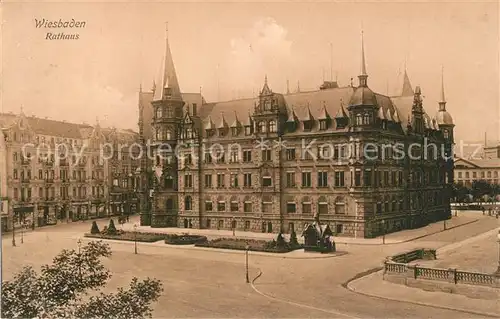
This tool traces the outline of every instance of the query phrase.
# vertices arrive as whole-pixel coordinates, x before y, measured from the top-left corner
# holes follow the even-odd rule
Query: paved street
[[[112,289],[127,284],[133,276],[143,278],[148,276],[161,279],[165,286],[165,292],[155,306],[154,317],[242,317],[303,318],[307,317],[324,318],[375,318],[400,317],[417,318],[428,317],[451,318],[466,318],[481,317],[466,313],[368,297],[347,290],[341,285],[359,273],[380,265],[385,256],[416,247],[437,248],[482,233],[495,227],[496,219],[479,217],[479,221],[411,242],[391,245],[358,245],[340,244],[339,249],[349,253],[345,255],[331,258],[302,259],[270,258],[250,253],[250,269],[252,279],[261,271],[263,275],[255,281],[254,289],[245,282],[243,254],[185,248],[172,248],[161,243],[149,244],[138,243],[139,255],[133,255],[133,242],[122,242],[110,241],[113,252],[113,257],[105,262],[112,271],[114,275],[107,289]],[[25,234],[24,243],[17,236],[17,247],[12,247],[10,235],[2,236],[3,279],[7,279],[23,265],[31,264],[36,267],[51,260],[61,249],[76,247],[76,240],[90,230],[91,221],[41,229]],[[98,223],[101,228],[107,223],[104,219]]]

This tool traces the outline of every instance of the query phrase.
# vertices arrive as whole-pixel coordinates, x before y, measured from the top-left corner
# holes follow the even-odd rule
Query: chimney
[[[192,116],[197,116],[197,103],[193,103],[192,106]]]

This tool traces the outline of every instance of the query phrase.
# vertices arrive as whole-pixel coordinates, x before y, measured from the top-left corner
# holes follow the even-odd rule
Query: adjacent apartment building
[[[90,218],[112,214],[133,213],[132,209],[136,210],[137,198],[133,195],[137,169],[139,161],[128,153],[118,154],[115,149],[109,145],[133,143],[137,141],[137,133],[126,130],[103,128],[98,123],[94,125],[78,124],[27,116],[21,110],[20,114],[4,113],[0,115],[1,142],[0,171],[0,194],[3,230],[12,229],[12,221],[16,224],[28,224],[34,227],[66,221]]]
[[[469,187],[471,187],[473,182],[478,180],[482,180],[486,181],[491,184],[499,184],[500,166],[500,158],[476,159],[468,159],[457,157],[454,164],[455,168],[455,181],[459,184]]]
[[[400,96],[387,96],[370,90],[363,43],[361,69],[358,85],[340,86],[335,82],[325,82],[316,91],[279,93],[272,90],[265,78],[257,98],[207,103],[200,94],[182,94],[167,37],[161,77],[150,92],[140,92],[139,111],[139,138],[152,155],[141,162],[142,184],[141,224],[153,227],[168,227],[234,229],[258,232],[300,232],[306,224],[318,219],[332,228],[337,235],[369,238],[383,233],[424,226],[431,222],[450,218],[450,185],[453,181],[453,120],[446,108],[443,82],[439,104],[424,107],[421,89],[412,87],[406,71]],[[424,155],[427,144],[434,144],[438,151],[432,156]]]

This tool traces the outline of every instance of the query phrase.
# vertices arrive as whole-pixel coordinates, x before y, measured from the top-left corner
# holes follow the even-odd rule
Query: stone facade
[[[97,123],[93,126],[85,124],[78,124],[26,116],[21,110],[20,114],[0,114],[0,123],[5,153],[3,150],[0,173],[2,182],[0,195],[3,203],[3,220],[4,230],[12,229],[12,220],[20,227],[22,223],[28,223],[33,227],[56,223],[60,220],[71,220],[123,213],[123,201],[116,202],[111,193],[117,194],[117,188],[124,186],[131,179],[130,174],[139,164],[133,164],[125,150],[121,154],[112,156],[105,154],[108,150],[106,144],[113,145],[113,151],[117,152],[118,144],[132,143],[137,140],[137,134],[131,131],[103,128]]]
[[[160,145],[178,146],[175,160],[166,165],[157,161],[151,168],[144,163],[143,171],[160,170],[151,186],[154,190],[152,211],[143,211],[143,221],[151,219],[151,226],[164,227],[167,211],[172,213],[168,224],[183,227],[244,230],[258,232],[299,232],[318,216],[322,224],[328,224],[338,236],[373,237],[383,233],[424,226],[431,222],[449,218],[450,185],[453,181],[453,164],[451,151],[453,144],[453,123],[445,108],[444,93],[436,117],[430,117],[424,109],[419,86],[413,91],[406,73],[403,93],[396,98],[375,93],[368,88],[366,70],[359,77],[359,86],[340,87],[333,82],[322,85],[318,91],[281,94],[272,91],[266,80],[257,98],[206,104],[202,96],[181,95],[167,42],[166,63],[163,80],[158,82],[170,95],[157,96],[158,90],[141,93],[139,125],[143,140],[151,139],[157,150]],[[175,141],[153,133],[159,131],[177,131]],[[429,144],[435,145],[437,152],[427,157],[422,150]],[[174,187],[164,188],[165,178],[176,178]],[[167,194],[175,204],[175,209],[164,206]],[[147,184],[143,189],[143,194],[149,194]],[[415,151],[413,145],[420,145],[420,151]],[[183,117],[177,116],[180,109]]]

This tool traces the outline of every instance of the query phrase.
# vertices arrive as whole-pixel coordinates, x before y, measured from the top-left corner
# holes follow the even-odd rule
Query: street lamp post
[[[445,231],[447,229],[446,220],[446,219],[443,220],[443,225]]]
[[[249,250],[250,246],[247,244],[245,248],[246,248],[246,259],[245,257],[246,261],[246,283],[250,283],[249,278],[249,273],[248,262],[248,258]]]
[[[15,247],[16,247],[15,234],[15,213],[12,221],[12,246]]]
[[[500,229],[497,235],[498,247],[499,247],[498,256],[498,265],[497,270],[495,274],[500,277]]]
[[[235,236],[235,225],[236,227],[235,223],[236,225],[235,220],[236,222],[234,215],[232,218],[232,222],[231,224],[232,228],[233,236]]]
[[[21,243],[24,243],[24,224],[22,224],[21,231]]]
[[[134,254],[137,254],[137,224],[134,224],[134,250]]]
[[[382,242],[385,246],[385,238],[386,232],[385,225],[385,221],[383,218],[381,222],[382,224],[382,229],[383,233]]]

